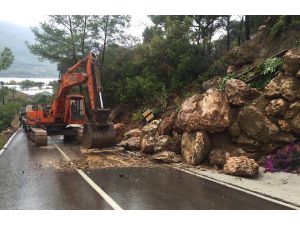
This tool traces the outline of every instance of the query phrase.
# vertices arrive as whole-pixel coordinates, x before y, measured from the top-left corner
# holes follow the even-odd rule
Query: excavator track
[[[30,139],[35,145],[36,146],[46,146],[47,144],[47,134],[46,130],[45,130],[41,128],[30,128],[27,134],[28,139]]]
[[[114,128],[112,124],[109,124],[105,126],[99,126],[95,124],[86,124],[83,131],[82,139],[81,143],[82,147],[87,149],[98,148],[102,148],[114,146],[116,143],[116,134]]]

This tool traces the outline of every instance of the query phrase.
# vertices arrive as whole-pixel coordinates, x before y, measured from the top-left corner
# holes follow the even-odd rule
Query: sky
[[[15,14],[6,15],[4,14],[0,14],[0,21],[4,21],[8,22],[22,26],[29,27],[36,26],[46,18],[48,16],[42,15],[38,15],[36,14],[30,13],[25,15]],[[128,29],[128,33],[132,35],[141,39],[142,37],[142,33],[144,30],[146,26],[150,26],[152,23],[150,19],[145,15],[132,15],[130,28]]]

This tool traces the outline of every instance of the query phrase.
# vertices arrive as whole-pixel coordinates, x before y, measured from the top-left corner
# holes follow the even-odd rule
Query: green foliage
[[[271,28],[270,32],[273,37],[276,37],[277,36],[282,32],[286,25],[285,23],[285,19],[284,16],[280,16],[278,20]]]
[[[101,57],[100,63],[104,62],[105,49],[109,46],[119,43],[126,44],[129,38],[125,35],[125,28],[127,28],[130,18],[130,16],[113,15],[94,16],[80,15],[53,15],[48,16],[47,20],[41,23],[39,27],[34,27],[32,31],[37,42],[33,44],[27,42],[28,47],[32,53],[50,61],[51,62],[57,62],[59,71],[64,72],[68,68],[74,64],[80,59],[86,56],[89,51],[92,51]]]
[[[3,70],[7,70],[11,64],[12,64],[14,60],[14,56],[12,52],[9,48],[5,47],[3,51],[1,52],[0,57],[0,71]]]
[[[26,79],[26,80],[19,82],[20,87],[23,89],[27,89],[33,87],[38,87],[40,90],[44,84],[43,82],[37,82]]]
[[[0,131],[1,131],[9,126],[12,120],[19,109],[20,108],[20,104],[15,102],[9,102],[4,105],[0,105]]]
[[[261,89],[265,87],[275,76],[278,73],[282,66],[282,60],[279,58],[269,58],[271,59],[267,59],[264,63],[261,64],[260,68],[261,72],[261,76],[256,80],[250,83],[250,86],[255,87],[253,88]]]
[[[153,76],[149,75],[147,76],[139,76],[127,77],[124,81],[119,83],[119,93],[120,101],[124,103],[129,103],[139,105],[145,105],[154,104],[161,105],[165,103],[165,90],[163,85]]]
[[[237,75],[234,73],[230,73],[226,75],[222,78],[221,84],[220,82],[219,89],[220,91],[224,91],[226,86],[227,81],[235,77]]]
[[[134,122],[137,122],[143,120],[144,116],[143,118],[143,112],[141,110],[137,110],[139,111],[132,113],[132,117],[131,117]]]
[[[273,74],[279,70],[280,68],[281,70],[282,64],[282,60],[279,58],[269,58],[271,59],[267,59],[263,65],[264,66],[263,73],[264,75],[269,74]]]

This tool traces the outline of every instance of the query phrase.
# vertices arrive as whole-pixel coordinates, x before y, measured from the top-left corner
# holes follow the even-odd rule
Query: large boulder
[[[164,152],[159,152],[152,155],[152,159],[157,162],[170,163],[177,163],[181,162],[181,156],[171,151],[162,151]]]
[[[160,125],[158,129],[158,133],[161,135],[171,135],[172,133],[175,122],[177,115],[177,113],[176,112],[172,112],[171,115],[165,118]]]
[[[266,113],[271,116],[279,116],[284,114],[282,113],[284,113],[287,106],[287,104],[285,100],[281,98],[277,99],[275,99],[271,100],[267,107],[266,108]]]
[[[279,132],[279,129],[275,123],[274,123],[266,116],[255,106],[251,105],[242,108],[238,115],[238,124],[242,131],[248,135],[250,137],[261,142],[266,143],[274,139]]]
[[[211,133],[223,131],[225,129],[230,125],[231,118],[229,104],[224,94],[220,93],[217,89],[210,89],[203,94],[199,94],[195,95],[188,99],[182,104],[182,108],[178,114],[176,122],[176,130],[188,132],[202,130],[207,131]]]
[[[225,163],[227,158],[235,156],[239,156],[247,154],[243,149],[232,145],[229,145],[217,148],[216,148],[210,151],[209,156],[209,160],[210,164],[218,167],[221,168],[223,167]]]
[[[233,105],[242,106],[246,104],[247,102],[252,100],[256,98],[259,94],[257,90],[253,88],[252,88],[244,82],[238,79],[231,79],[226,82],[225,91],[228,101]]]
[[[292,74],[296,74],[300,69],[300,48],[297,48],[290,50],[284,55],[283,60],[283,69],[288,72]]]
[[[123,149],[138,151],[140,148],[141,141],[141,137],[131,137],[131,138],[124,140],[118,144],[120,146],[125,148]]]
[[[182,135],[181,146],[181,150],[184,161],[189,164],[194,165],[200,164],[206,157],[208,155],[210,148],[210,144],[209,139],[205,132],[187,132]]]
[[[238,157],[230,157],[227,159],[223,169],[224,173],[231,175],[237,176],[241,176],[252,177],[258,174],[259,169],[259,165],[255,162],[256,161],[245,156],[240,156]]]
[[[281,74],[276,77],[270,81],[270,82],[265,88],[265,96],[270,97],[279,97],[281,96],[290,101],[292,101],[300,98],[300,80],[293,76],[287,76],[281,73]]]

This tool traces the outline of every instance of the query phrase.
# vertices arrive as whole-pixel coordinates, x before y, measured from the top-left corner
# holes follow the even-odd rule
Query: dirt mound
[[[116,167],[143,167],[156,166],[150,156],[137,153],[136,154],[125,151],[107,150],[103,150],[105,151],[100,151],[96,152],[83,154],[82,158],[74,160],[61,162],[56,165],[56,169],[62,171],[72,171],[75,169],[90,170],[94,170],[103,168]]]

